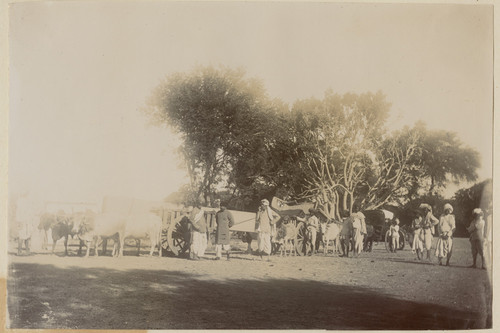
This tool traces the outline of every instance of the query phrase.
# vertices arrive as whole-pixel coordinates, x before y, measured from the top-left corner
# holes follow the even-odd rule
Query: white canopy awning
[[[384,209],[380,210],[383,212],[386,220],[388,219],[391,220],[394,218],[394,213],[390,212],[391,211],[383,210]]]

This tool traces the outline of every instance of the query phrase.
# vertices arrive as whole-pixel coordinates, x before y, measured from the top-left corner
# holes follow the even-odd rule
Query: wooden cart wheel
[[[207,236],[207,249],[211,248],[215,245],[216,231],[216,213],[214,212],[205,212],[205,217],[208,229]]]
[[[160,240],[159,255],[160,257],[165,256],[167,255],[168,245],[167,235],[168,233],[168,228],[162,228],[162,230],[160,236]]]
[[[299,222],[297,225],[296,230],[295,245],[297,253],[301,256],[307,255],[308,251],[308,246],[306,236],[306,226],[303,222]]]
[[[174,255],[179,256],[185,254],[189,250],[190,240],[190,231],[188,227],[188,220],[187,216],[180,215],[173,223],[172,222],[169,226],[167,234],[167,240],[168,246],[170,250]]]
[[[406,232],[405,247],[407,243],[410,248],[411,248],[415,237],[417,237],[414,232],[415,231],[408,231],[410,232]]]
[[[167,238],[168,232],[168,228],[164,229],[162,229],[161,237],[161,241],[160,239],[162,249],[167,250],[168,248],[168,242]]]
[[[392,252],[391,249],[392,245],[391,243],[390,230],[387,230],[385,236],[385,247],[387,251],[388,252]]]
[[[400,229],[399,234],[399,246],[397,250],[400,251],[401,251],[404,249],[406,241],[406,234],[402,231]],[[391,241],[392,242],[390,235],[390,232],[389,229],[386,233],[385,238],[385,246],[387,251],[391,253],[392,247]]]
[[[399,230],[399,237],[400,235],[399,242],[399,248],[398,250],[400,251],[404,250],[405,245],[407,237],[405,231],[403,230]]]

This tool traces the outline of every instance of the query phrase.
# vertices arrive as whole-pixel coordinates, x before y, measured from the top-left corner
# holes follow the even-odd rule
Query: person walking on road
[[[23,246],[27,255],[31,255],[31,239],[35,228],[33,224],[35,220],[36,215],[34,209],[34,205],[30,197],[29,192],[24,192],[18,197],[16,205],[16,217],[18,232],[18,249],[17,254],[22,256],[23,250]]]
[[[231,233],[230,229],[234,224],[234,219],[231,213],[227,210],[225,202],[220,204],[220,210],[216,214],[216,222],[217,226],[216,233],[216,260],[220,260],[222,255],[222,250],[226,251],[227,259],[228,261],[230,258],[230,243]]]
[[[353,248],[353,256],[359,256],[363,249],[363,240],[367,232],[366,230],[365,215],[360,212],[352,214],[352,226]]]
[[[413,237],[412,246],[412,252],[417,254],[417,259],[419,260],[423,259],[423,252],[424,246],[423,244],[424,238],[422,226],[422,220],[421,213],[417,211],[415,213],[414,211],[414,216],[412,222]]]
[[[390,233],[391,243],[391,252],[392,252],[396,253],[399,248],[399,219],[395,218],[392,223],[389,230],[390,230],[389,235]]]
[[[427,256],[427,260],[430,261],[431,259],[431,252],[432,242],[434,234],[434,230],[435,226],[440,222],[432,213],[432,207],[428,204],[422,203],[419,208],[421,209],[423,217],[422,219],[423,239],[424,247],[426,251]]]
[[[271,240],[271,235],[272,225],[274,225],[275,221],[279,216],[269,207],[269,202],[267,199],[263,199],[256,215],[255,230],[258,234],[258,251],[261,258],[266,253],[268,257],[269,262],[272,247]]]
[[[486,217],[484,218],[485,222],[485,226],[483,250],[484,255],[489,266],[492,262],[493,251],[492,244],[492,233],[493,213],[492,200],[488,201],[488,205],[484,214]]]
[[[310,215],[308,219],[307,220],[307,229],[309,237],[308,241],[310,242],[311,246],[311,252],[309,255],[315,254],[317,250],[316,245],[317,236],[319,229],[319,220],[317,216],[316,215],[316,210],[310,207],[309,211]]]
[[[443,264],[442,262],[443,258],[446,258],[446,266],[449,266],[450,259],[452,254],[453,237],[452,237],[456,227],[455,224],[455,219],[453,213],[453,207],[448,203],[444,205],[444,212],[441,216],[437,228],[437,232],[438,240],[435,254],[438,258],[439,265]]]
[[[207,244],[207,225],[205,217],[204,212],[200,205],[196,205],[193,209],[190,214],[189,219],[191,227],[191,234],[190,255],[190,259],[195,260],[200,260],[204,255]]]
[[[467,229],[470,234],[471,249],[473,260],[473,264],[468,267],[476,268],[476,261],[478,253],[481,257],[482,263],[482,269],[486,269],[484,255],[484,247],[483,249],[484,236],[485,222],[483,219],[483,211],[479,208],[473,209],[473,220]]]
[[[351,242],[353,230],[353,222],[354,218],[353,216],[349,216],[343,220],[342,226],[340,232],[340,239],[342,251],[342,253],[341,257],[349,257],[349,253],[351,245]]]

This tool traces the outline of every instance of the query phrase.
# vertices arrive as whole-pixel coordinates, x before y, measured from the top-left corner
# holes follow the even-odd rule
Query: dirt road
[[[206,254],[210,260],[192,261],[176,258],[140,257],[129,255],[122,258],[101,257],[85,259],[77,256],[73,246],[69,257],[62,257],[62,247],[57,255],[43,254],[21,257],[10,254],[8,289],[8,302],[11,328],[148,329],[366,329],[458,329],[491,327],[491,292],[489,271],[467,268],[471,263],[468,239],[455,239],[452,267],[439,266],[434,263],[416,261],[411,251],[405,250],[394,254],[386,252],[382,244],[375,245],[373,253],[363,253],[357,258],[342,258],[332,254],[326,257],[321,254],[310,257],[272,257],[271,262],[261,261],[258,257],[237,252],[231,260],[213,261],[213,251]],[[235,248],[245,249],[245,244],[236,243]]]

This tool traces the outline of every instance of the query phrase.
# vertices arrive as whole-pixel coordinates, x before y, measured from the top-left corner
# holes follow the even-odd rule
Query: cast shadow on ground
[[[8,303],[11,328],[135,329],[321,329],[340,330],[344,329],[399,330],[491,328],[491,307],[472,312],[398,299],[366,288],[340,285],[310,280],[286,279],[242,279],[208,280],[205,276],[178,271],[129,269],[125,270],[77,267],[62,268],[52,265],[25,263],[12,263],[10,267],[8,283]]]

